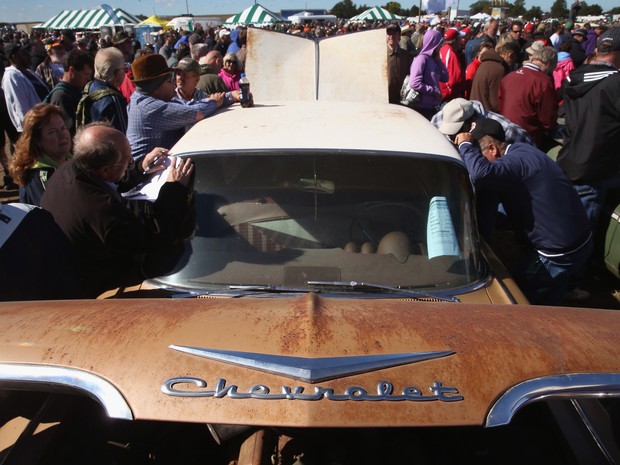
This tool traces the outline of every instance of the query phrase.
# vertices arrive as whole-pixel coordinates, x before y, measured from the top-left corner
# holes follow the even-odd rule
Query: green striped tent
[[[357,15],[350,19],[350,21],[359,21],[386,20],[391,21],[403,19],[403,17],[393,14],[381,7],[373,7]]]
[[[37,27],[44,29],[74,29],[79,30],[98,29],[102,26],[112,26],[120,24],[137,24],[141,21],[134,16],[119,8],[110,9],[115,14],[110,14],[109,11],[102,7],[95,9],[71,10],[65,10]]]
[[[264,25],[287,21],[284,18],[270,11],[259,4],[255,4],[240,13],[229,18],[225,21],[224,25],[230,26],[243,25]]]

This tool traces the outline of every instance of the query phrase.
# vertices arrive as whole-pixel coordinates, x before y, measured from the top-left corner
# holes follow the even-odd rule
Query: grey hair
[[[485,31],[489,30],[492,25],[498,23],[498,20],[494,18],[490,18],[486,20],[483,30]]]
[[[549,65],[554,68],[557,63],[557,53],[551,46],[546,46],[535,52],[530,56],[531,61],[538,60],[544,64]]]
[[[201,57],[205,56],[211,51],[211,47],[207,44],[203,43],[199,43],[192,46],[191,55],[194,60],[199,61]]]
[[[114,78],[115,71],[125,67],[125,61],[122,52],[114,47],[107,47],[98,51],[95,57],[94,66],[95,68],[94,73],[94,77],[105,82],[110,83]]]

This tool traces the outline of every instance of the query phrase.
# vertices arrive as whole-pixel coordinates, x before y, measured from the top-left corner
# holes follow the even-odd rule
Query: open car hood
[[[307,426],[391,426],[505,424],[520,406],[537,398],[569,392],[575,394],[609,390],[618,385],[620,369],[617,351],[620,341],[620,313],[615,311],[416,302],[407,300],[323,298],[313,293],[297,297],[253,298],[25,302],[1,304],[0,383],[4,388],[77,389],[101,402],[111,417],[254,425]]]

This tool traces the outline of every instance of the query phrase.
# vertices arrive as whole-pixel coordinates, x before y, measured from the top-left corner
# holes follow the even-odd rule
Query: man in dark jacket
[[[497,46],[496,49],[490,49],[483,53],[480,58],[481,63],[473,79],[470,99],[480,101],[487,111],[498,112],[498,92],[501,80],[508,73],[519,57],[520,50],[518,42],[514,41],[512,42],[505,42]]]
[[[409,73],[412,60],[412,56],[405,50],[400,47],[401,31],[399,25],[391,25],[386,28],[387,38],[388,70],[388,89],[389,103],[400,104],[400,92],[405,78]]]
[[[538,148],[545,152],[557,144],[552,137],[557,128],[557,118],[559,104],[551,75],[557,64],[557,55],[551,47],[543,47],[531,55],[530,61],[525,63],[523,67],[508,74],[501,80],[498,95],[498,112],[530,133]]]
[[[618,148],[620,143],[620,27],[614,27],[603,33],[599,39],[596,58],[592,63],[586,64],[571,72],[570,78],[563,90],[566,129],[563,146],[557,158],[557,163],[575,185],[588,214],[593,228],[596,226],[608,189],[620,185]]]
[[[459,133],[455,140],[477,192],[484,189],[498,196],[511,222],[517,231],[527,238],[529,246],[519,266],[512,271],[519,285],[532,304],[547,305],[561,305],[570,277],[581,270],[592,252],[592,236],[587,216],[570,182],[555,163],[545,154],[531,145],[522,143],[506,144],[504,131],[500,123],[490,119],[483,119],[476,122],[470,133]],[[496,209],[488,211],[487,221],[494,221]]]
[[[145,279],[159,276],[172,271],[183,251],[182,236],[187,232],[187,218],[193,218],[188,186],[193,167],[190,159],[173,164],[152,208],[153,216],[136,215],[119,193],[117,184],[126,177],[126,172],[138,178],[150,169],[155,171],[164,169],[162,163],[152,167],[157,157],[162,161],[167,157],[167,150],[159,148],[148,153],[134,169],[131,148],[124,134],[108,125],[99,123],[85,126],[76,136],[73,159],[60,167],[48,184],[41,202],[42,207],[53,214],[55,220],[76,249],[80,266],[81,297],[94,298],[106,290],[139,284]]]
[[[63,111],[67,125],[72,137],[74,136],[76,131],[75,120],[77,107],[82,95],[83,88],[93,77],[94,60],[89,53],[75,49],[68,53],[65,57],[63,65],[64,69],[64,74],[62,80],[52,90],[46,99],[46,101],[60,107]]]

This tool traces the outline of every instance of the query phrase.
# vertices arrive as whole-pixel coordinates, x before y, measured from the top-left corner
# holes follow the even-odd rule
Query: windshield
[[[184,258],[174,274],[157,279],[158,283],[178,288],[201,290],[222,289],[241,285],[305,287],[309,281],[336,282],[355,281],[415,289],[448,289],[466,285],[481,277],[476,235],[473,229],[471,189],[465,168],[456,162],[435,157],[418,157],[363,153],[347,154],[339,153],[286,153],[226,154],[194,157],[197,224],[195,236],[188,244]]]

